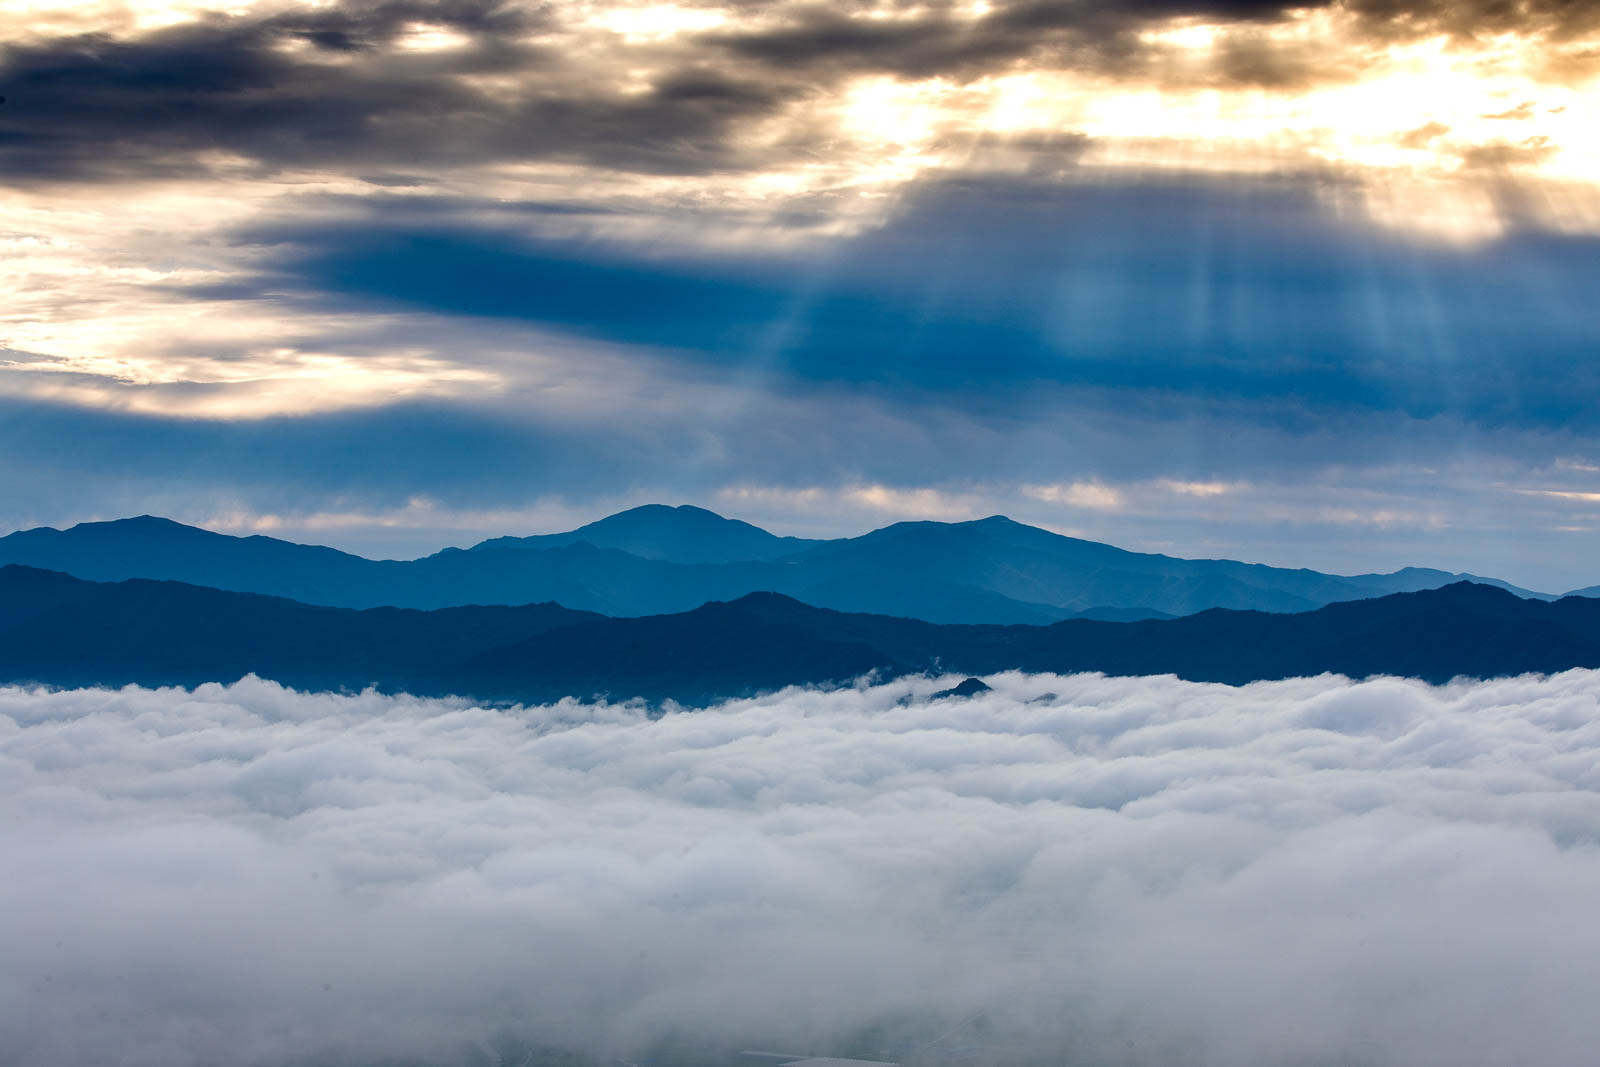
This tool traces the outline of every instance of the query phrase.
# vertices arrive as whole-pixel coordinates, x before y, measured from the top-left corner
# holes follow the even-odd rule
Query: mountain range
[[[1552,602],[1524,599],[1497,587],[1461,582],[1437,589],[1338,603],[1295,615],[1212,609],[1182,618],[1125,622],[1073,619],[1047,625],[945,624],[816,608],[777,593],[756,593],[670,615],[614,619],[550,604],[459,607],[428,611],[387,607],[359,611],[144,578],[101,584],[14,564],[0,568],[0,681],[60,685],[192,685],[256,674],[299,688],[325,690],[378,689],[509,702],[548,701],[568,696],[698,703],[802,684],[843,683],[870,673],[883,678],[923,672],[983,675],[1005,670],[1177,675],[1186,679],[1230,683],[1337,672],[1356,677],[1390,673],[1440,682],[1458,675],[1483,677],[1600,666],[1600,599],[1571,597]]]
[[[468,549],[448,549],[412,561],[374,560],[324,547],[298,544],[269,537],[224,535],[151,516],[22,531],[0,538],[0,564],[20,564],[98,581],[157,579],[289,598],[307,604],[352,608],[388,606],[422,609],[549,602],[610,616],[635,617],[685,612],[712,601],[732,601],[752,592],[777,592],[817,607],[946,623],[1045,624],[1073,618],[1125,621],[1182,616],[1218,607],[1292,614],[1338,602],[1444,586],[1462,580],[1497,585],[1524,597],[1548,597],[1495,579],[1415,567],[1386,574],[1336,575],[1223,560],[1189,559],[1137,552],[1061,535],[999,516],[968,522],[901,522],[855,537],[821,540],[786,537],[699,508],[649,505],[616,514],[565,533],[491,539]]]

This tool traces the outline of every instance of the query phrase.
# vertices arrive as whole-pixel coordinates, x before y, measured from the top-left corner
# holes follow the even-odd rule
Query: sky
[[[1600,7],[1576,0],[1355,0],[1287,6],[1264,0],[522,2],[518,0],[0,0],[0,530],[154,513],[228,532],[271,534],[402,557],[496,535],[558,531],[640,502],[694,503],[789,534],[849,535],[904,518],[1012,518],[1137,549],[1360,572],[1417,564],[1475,571],[1551,592],[1593,584],[1600,513],[1600,92]]]
[[[1600,672],[1436,686],[1394,679],[1309,678],[1232,688],[1159,678],[1003,674],[973,701],[927,699],[953,677],[777,695],[651,718],[640,707],[572,704],[503,710],[401,697],[296,693],[254,678],[192,690],[0,690],[0,1059],[19,1067],[112,1063],[133,1067],[492,1066],[517,1042],[585,1052],[601,1065],[653,1056],[670,1040],[714,1064],[739,1047],[1012,1066],[1267,1067],[1284,1064],[1562,1065],[1589,1061],[1600,1032],[1594,887],[1600,875]]]

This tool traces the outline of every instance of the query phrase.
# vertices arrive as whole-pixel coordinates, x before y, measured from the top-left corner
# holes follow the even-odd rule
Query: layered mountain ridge
[[[817,607],[946,623],[1043,624],[1079,617],[1124,621],[1181,616],[1213,608],[1292,613],[1336,602],[1438,587],[1462,580],[1497,585],[1525,597],[1547,597],[1494,579],[1415,567],[1386,574],[1340,575],[1223,560],[1194,560],[1127,550],[1053,533],[999,516],[967,522],[901,522],[856,537],[822,540],[786,537],[698,508],[648,504],[560,534],[497,538],[408,561],[374,560],[336,550],[260,536],[235,537],[151,516],[16,532],[0,539],[0,562],[54,570],[92,581],[170,580],[327,606],[431,609],[476,604],[558,603],[569,608],[625,618],[674,613],[756,592],[777,592]]]
[[[55,572],[12,565],[0,567],[0,682],[62,686],[197,685],[255,674],[296,688],[352,691],[366,688],[502,702],[541,702],[573,697],[704,703],[797,685],[825,685],[919,673],[983,675],[1008,670],[1176,675],[1184,679],[1232,684],[1333,672],[1355,677],[1392,673],[1441,683],[1457,676],[1487,677],[1600,666],[1600,599],[1571,597],[1552,602],[1523,599],[1495,587],[1462,582],[1438,589],[1346,602],[1292,615],[1213,609],[1183,618],[1120,623],[1075,618],[1045,626],[936,623],[816,608],[777,593],[756,593],[672,615],[612,619],[551,604],[460,607],[434,610],[337,608],[163,581],[88,582]]]

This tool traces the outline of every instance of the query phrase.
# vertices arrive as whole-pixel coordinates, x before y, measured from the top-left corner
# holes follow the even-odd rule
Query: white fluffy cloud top
[[[635,708],[567,705],[502,712],[455,702],[300,694],[254,679],[196,690],[0,691],[0,1062],[26,1067],[492,1062],[497,1035],[614,1059],[649,1056],[667,1040],[717,1053],[748,1045],[913,1061],[960,1053],[981,1063],[1206,1064],[1574,1064],[1600,1048],[1600,767],[1600,672],[1448,686],[1322,678],[1230,688],[1171,680],[1002,675],[980,699],[926,701],[948,678],[833,692],[798,691],[650,720]]]

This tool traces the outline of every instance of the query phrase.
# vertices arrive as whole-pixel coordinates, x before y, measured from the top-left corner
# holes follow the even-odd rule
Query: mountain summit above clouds
[[[0,562],[55,570],[88,580],[161,579],[350,608],[389,606],[429,609],[464,605],[548,602],[613,616],[643,616],[687,611],[710,601],[730,601],[752,592],[777,592],[818,607],[951,623],[1046,624],[1076,617],[1123,621],[1187,615],[1213,608],[1289,613],[1311,610],[1329,603],[1439,587],[1462,579],[1500,586],[1527,598],[1545,596],[1492,579],[1415,567],[1390,573],[1344,576],[1223,560],[1195,560],[1135,552],[1054,533],[997,516],[966,522],[902,521],[857,537],[822,540],[783,537],[698,507],[637,507],[564,533],[498,538],[408,561],[378,560],[262,536],[235,537],[150,516],[23,531],[0,538]]]

